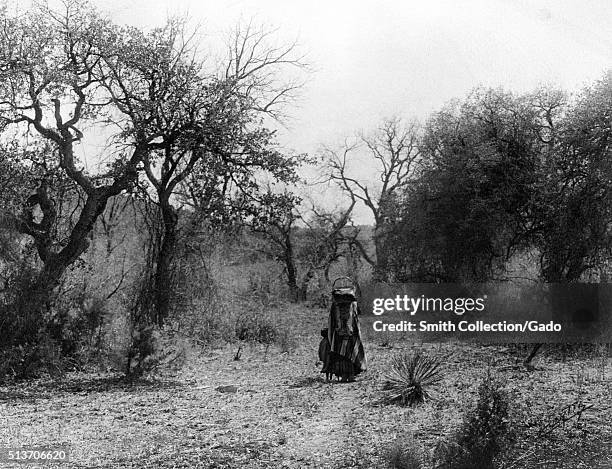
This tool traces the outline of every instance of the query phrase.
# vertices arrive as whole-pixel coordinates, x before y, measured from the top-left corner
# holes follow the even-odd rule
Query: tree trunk
[[[43,263],[43,267],[13,306],[23,318],[31,317],[31,328],[40,328],[39,320],[40,314],[49,310],[55,289],[60,285],[63,276],[68,268],[88,249],[90,242],[89,238],[98,217],[105,209],[107,197],[101,192],[95,192],[88,196],[77,222],[71,232],[67,242],[61,250],[57,252],[53,251],[50,237],[48,231],[34,234],[39,254]],[[61,317],[46,325],[52,338],[61,341],[64,323]]]
[[[526,367],[530,367],[533,359],[536,355],[542,346],[544,344],[540,343],[535,343],[537,344],[534,344],[530,353],[526,358],[522,364]]]
[[[175,256],[177,237],[178,215],[175,209],[169,202],[169,197],[162,194],[160,197],[160,206],[163,223],[163,228],[156,261],[156,269],[154,277],[155,291],[155,320],[158,326],[162,327],[170,313],[173,289],[173,263]]]
[[[285,246],[284,259],[287,277],[287,284],[289,288],[291,302],[299,302],[299,298],[300,290],[297,283],[297,271],[294,258],[292,242],[288,233],[285,238]]]
[[[66,244],[60,251],[56,253],[50,252],[43,260],[43,267],[34,285],[35,291],[47,296],[59,285],[62,277],[67,269],[88,249],[90,242],[89,238],[98,217],[105,209],[107,198],[100,194],[96,193],[88,197],[77,222],[73,228]]]
[[[375,281],[379,282],[383,282],[387,280],[388,275],[387,271],[388,265],[388,260],[384,240],[379,228],[376,228],[374,239],[375,253],[376,263],[374,267],[373,277]]]
[[[567,275],[563,273],[563,265],[556,265],[555,268],[551,268],[547,270],[546,275],[546,279],[547,283],[566,283],[574,281],[578,279],[579,275],[575,276]],[[530,353],[526,358],[523,363],[527,368],[531,367],[531,363],[541,348],[543,344],[541,343],[535,343]]]
[[[310,268],[305,275],[298,293],[298,301],[305,301],[307,300],[308,288],[310,282],[314,276],[315,272],[313,268]]]

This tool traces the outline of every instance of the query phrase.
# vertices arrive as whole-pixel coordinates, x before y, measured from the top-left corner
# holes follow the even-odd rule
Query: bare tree
[[[323,272],[325,280],[329,282],[329,272],[332,265],[346,255],[354,244],[353,238],[344,230],[350,222],[350,218],[356,201],[354,199],[349,207],[341,212],[321,210],[313,206],[310,210],[312,215],[308,218],[302,217],[306,226],[305,235],[309,242],[302,241],[302,247],[300,255],[302,262],[302,268],[305,269],[299,292],[300,300],[306,300],[309,283],[318,272]]]
[[[344,229],[350,221],[354,203],[340,213],[327,212],[313,208],[309,217],[305,217],[299,210],[302,202],[300,198],[289,192],[278,194],[268,191],[249,207],[250,215],[247,219],[247,223],[253,232],[262,234],[268,243],[263,252],[283,264],[292,301],[298,302],[306,299],[310,282],[317,273],[321,272],[327,276],[331,265],[342,257],[348,246],[348,239],[345,235]]]
[[[186,23],[172,19],[166,26],[156,32],[156,42],[163,45],[164,56],[148,58],[144,62],[155,61],[162,72],[145,77],[150,100],[156,101],[158,94],[165,104],[155,109],[155,118],[150,124],[155,130],[158,139],[152,146],[153,151],[143,159],[145,173],[163,222],[155,263],[155,302],[157,322],[161,325],[169,314],[172,290],[173,262],[178,241],[179,215],[177,201],[197,209],[201,218],[214,218],[218,211],[227,207],[223,200],[236,191],[254,191],[257,185],[256,171],[266,172],[276,179],[287,180],[292,178],[296,160],[275,149],[274,133],[261,125],[261,117],[267,115],[277,118],[280,107],[300,87],[299,83],[282,79],[283,68],[302,69],[306,66],[295,52],[295,43],[280,47],[269,45],[271,33],[250,24],[237,27],[228,43],[228,56],[222,71],[206,72],[202,63],[197,58],[197,50],[193,43],[193,35],[186,33]],[[141,120],[137,109],[126,107],[123,112],[134,127]]]
[[[119,247],[125,240],[127,236],[126,230],[120,230],[121,225],[125,220],[127,208],[131,206],[134,202],[133,198],[117,196],[112,198],[105,211],[100,215],[99,220],[102,230],[106,239],[105,247],[106,253],[106,257],[110,257],[117,247]],[[116,239],[118,235],[120,238]]]
[[[226,64],[222,73],[224,78],[234,85],[233,91],[237,92],[242,96],[247,97],[250,102],[251,109],[280,120],[283,116],[284,106],[294,101],[303,86],[304,82],[302,78],[290,76],[292,72],[302,72],[309,69],[304,55],[299,53],[297,41],[277,45],[275,36],[279,31],[256,25],[252,20],[245,24],[238,24],[228,38]]]
[[[386,119],[377,130],[370,135],[360,134],[358,142],[350,144],[347,141],[341,150],[336,150],[329,147],[323,147],[323,156],[327,167],[329,180],[334,181],[353,201],[357,200],[368,208],[374,219],[374,256],[370,255],[364,245],[355,236],[355,242],[367,262],[372,265],[377,279],[384,279],[387,261],[385,253],[385,226],[391,220],[398,196],[410,184],[420,155],[418,147],[418,125],[414,122],[405,124],[400,118]],[[355,173],[357,162],[352,157],[365,146],[367,157],[366,163],[370,174],[376,174],[371,179]]]

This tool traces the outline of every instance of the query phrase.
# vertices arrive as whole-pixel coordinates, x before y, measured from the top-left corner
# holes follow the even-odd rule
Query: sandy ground
[[[316,367],[319,326],[325,322],[325,311],[297,310],[291,325],[297,346],[289,353],[282,353],[276,347],[246,346],[239,361],[233,360],[237,344],[193,354],[186,367],[176,375],[130,384],[105,375],[70,375],[63,382],[39,381],[0,387],[0,445],[4,447],[69,445],[71,462],[61,467],[88,468],[312,468],[386,467],[386,455],[390,447],[411,441],[427,462],[440,439],[450,435],[462,419],[463,412],[474,405],[477,387],[487,368],[504,381],[512,403],[513,447],[502,468],[612,468],[612,361],[606,356],[569,356],[564,360],[549,348],[535,361],[536,369],[529,372],[515,365],[521,357],[513,347],[482,347],[454,344],[425,346],[427,353],[439,356],[444,363],[444,381],[434,389],[435,400],[413,409],[383,404],[381,387],[387,363],[394,353],[417,346],[400,341],[382,345],[373,340],[365,342],[370,369],[354,383],[326,383]],[[573,419],[551,432],[545,439],[535,437],[545,423],[551,421],[560,408],[578,400],[593,406],[579,420]]]

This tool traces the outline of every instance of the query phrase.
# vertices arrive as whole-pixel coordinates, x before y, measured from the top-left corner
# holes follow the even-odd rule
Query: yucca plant
[[[422,403],[431,398],[427,388],[439,382],[442,378],[441,362],[438,359],[424,356],[420,351],[412,354],[406,353],[396,355],[392,360],[390,372],[387,374],[383,389],[387,392],[387,401],[411,406]]]

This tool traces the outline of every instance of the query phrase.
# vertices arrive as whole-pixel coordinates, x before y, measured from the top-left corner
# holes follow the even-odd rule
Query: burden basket
[[[359,307],[357,302],[356,285],[349,277],[339,277],[332,283],[332,303],[328,320],[328,328],[321,330],[322,339],[319,348],[319,359],[324,363],[321,372],[325,372],[328,380],[334,375],[343,381],[353,381],[356,375],[365,370],[365,355],[360,336],[359,323]]]

